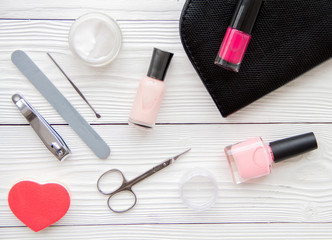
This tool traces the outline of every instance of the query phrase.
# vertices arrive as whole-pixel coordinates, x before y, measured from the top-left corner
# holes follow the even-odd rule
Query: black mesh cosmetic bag
[[[264,0],[261,7],[252,31],[252,37],[246,52],[239,72],[237,73],[224,69],[213,64],[228,26],[235,10],[238,0],[186,0],[180,21],[180,34],[182,43],[189,58],[222,115],[225,117],[285,84],[332,56],[332,0]]]

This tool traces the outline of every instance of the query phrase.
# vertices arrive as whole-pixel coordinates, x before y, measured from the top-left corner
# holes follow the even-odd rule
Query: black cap
[[[238,4],[235,11],[231,21],[230,27],[237,29],[250,34],[254,25],[255,22],[262,3],[262,0],[239,0]]]
[[[270,146],[272,150],[274,157],[274,162],[278,162],[283,160],[312,150],[317,149],[317,142],[315,136],[311,131],[310,133],[308,133],[292,137],[276,141],[270,143]]]
[[[165,76],[170,62],[174,54],[172,53],[160,50],[161,49],[154,48],[152,58],[150,64],[150,66],[148,71],[147,76],[163,81]]]

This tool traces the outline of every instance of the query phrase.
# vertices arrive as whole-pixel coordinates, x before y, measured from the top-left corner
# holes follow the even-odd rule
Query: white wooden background
[[[186,56],[181,44],[178,31],[178,20],[185,0],[97,0],[91,1],[67,0],[2,0],[0,10],[0,114],[0,239],[213,239],[332,239],[332,135],[331,131],[332,115],[332,60],[325,62],[283,87],[227,118],[222,118]],[[319,149],[303,156],[275,165],[271,175],[251,183],[239,185],[233,184],[223,149],[226,145],[260,135],[267,141],[303,133],[314,131],[319,143]],[[60,181],[70,189],[72,202],[68,213],[56,224],[38,233],[33,232],[22,224],[11,212],[7,203],[8,191],[14,183],[24,178],[32,178],[41,182]],[[116,61],[104,68],[92,68],[84,65],[72,55],[68,48],[68,32],[75,18],[92,11],[101,11],[110,15],[118,21],[123,33],[123,47]],[[26,51],[51,80],[106,141],[113,150],[108,160],[99,160],[11,62],[10,55],[16,48]],[[166,80],[167,89],[155,129],[146,133],[127,125],[127,119],[139,81],[146,74],[153,46],[175,52]],[[134,177],[183,149],[190,144],[192,150],[175,164],[134,187],[138,200],[137,206],[128,213],[115,214],[106,207],[107,198],[96,191],[96,181],[103,172],[111,168],[120,168],[129,179]],[[178,189],[180,179],[185,172],[194,167],[207,168],[215,175],[219,189],[219,198],[212,208],[202,213],[198,213],[185,207],[180,200]],[[22,93],[30,102],[54,127],[63,137],[74,155],[60,164],[47,150],[11,101],[11,96],[17,92]],[[45,52],[50,52],[101,115],[102,119],[96,119],[94,115],[47,56]]]

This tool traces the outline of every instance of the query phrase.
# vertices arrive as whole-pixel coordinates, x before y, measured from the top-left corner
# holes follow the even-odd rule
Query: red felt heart
[[[41,184],[31,181],[21,181],[14,185],[9,192],[8,199],[9,206],[15,216],[31,229],[36,232],[41,230],[56,222],[64,216],[68,210],[70,205],[70,197],[66,188],[59,184],[55,183]]]

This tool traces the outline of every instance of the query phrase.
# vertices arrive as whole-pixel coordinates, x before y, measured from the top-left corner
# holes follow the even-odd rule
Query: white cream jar
[[[122,37],[121,30],[116,21],[104,14],[100,13],[90,13],[83,15],[76,20],[71,27],[69,35],[69,46],[72,52],[88,65],[98,67],[106,65],[115,59],[120,50],[122,42]]]

